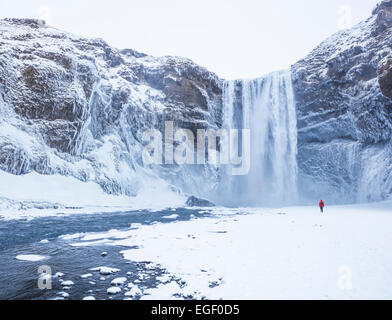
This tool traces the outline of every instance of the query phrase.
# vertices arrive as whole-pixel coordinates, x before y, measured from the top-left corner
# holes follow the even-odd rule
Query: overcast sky
[[[286,68],[304,56],[321,41],[341,28],[347,27],[368,17],[379,0],[193,0],[63,0],[0,0],[0,17],[38,17],[46,19],[50,25],[79,35],[104,38],[110,45],[119,48],[131,48],[154,56],[174,55],[187,57],[226,79],[258,77],[272,71]]]

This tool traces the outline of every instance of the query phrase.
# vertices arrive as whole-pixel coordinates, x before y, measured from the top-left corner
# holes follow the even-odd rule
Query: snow
[[[156,280],[160,282],[165,283],[169,282],[171,280],[171,276],[167,274],[160,277],[157,277]]]
[[[149,289],[145,290],[143,294],[145,295],[140,299],[143,300],[166,300],[170,299],[171,300],[175,299],[174,295],[177,294],[181,294],[181,289],[179,285],[175,282],[174,281],[167,284],[159,284],[157,288]]]
[[[125,293],[125,296],[129,297],[133,297],[142,296],[142,292],[140,288],[137,286],[133,284],[129,284],[128,286],[130,289],[129,291]]]
[[[116,279],[112,280],[111,285],[114,286],[120,286],[124,284],[127,280],[127,278],[125,277],[120,277],[118,278],[114,278]]]
[[[21,261],[25,261],[36,262],[41,261],[47,259],[47,257],[39,255],[20,255],[16,256],[16,259]]]
[[[180,216],[176,214],[171,215],[162,217],[162,219],[166,219],[170,220],[173,219],[174,220],[178,218]]]
[[[107,293],[110,294],[117,294],[121,292],[121,288],[119,287],[111,287],[107,289]]]
[[[32,200],[39,201],[58,202],[64,205],[71,206],[76,204],[80,206],[97,206],[120,205],[130,205],[129,197],[116,197],[105,194],[101,188],[96,184],[92,182],[82,182],[72,177],[68,177],[59,175],[41,175],[35,172],[25,175],[18,176],[7,173],[0,170],[0,178],[2,182],[0,186],[0,194],[4,197],[16,200]]]
[[[121,269],[106,267],[99,267],[95,268],[89,269],[93,271],[97,271],[102,275],[108,275],[119,272],[120,270]],[[103,280],[105,280],[104,277]]]
[[[185,201],[185,196],[173,192],[159,193],[151,191],[154,195],[150,194],[148,190],[141,190],[137,197],[119,196],[110,195],[104,192],[99,185],[93,182],[83,182],[72,177],[57,175],[42,175],[34,172],[24,175],[13,175],[0,170],[0,218],[11,219],[31,218],[61,214],[129,211],[141,209],[149,209],[160,210],[170,207],[179,207],[184,205]],[[156,194],[162,195],[157,198]]]
[[[94,296],[87,296],[85,297],[81,300],[87,300],[85,301],[91,300],[89,301],[94,300],[96,300]]]
[[[70,280],[66,281],[64,281],[60,284],[64,287],[69,287],[75,284],[74,283],[74,282]]]
[[[160,280],[178,279],[186,285],[179,287],[177,280],[159,284],[157,288],[144,290],[142,299],[172,299],[189,297],[200,299],[390,299],[392,295],[392,275],[389,271],[392,261],[392,234],[389,229],[392,222],[392,200],[382,203],[346,206],[327,206],[324,215],[320,214],[318,207],[292,207],[277,209],[232,209],[218,208],[214,209],[214,217],[142,226],[132,232],[132,236],[127,239],[117,240],[122,246],[133,247],[122,251],[124,258],[136,262],[150,261],[168,271]]]
[[[69,294],[65,292],[59,292],[56,294],[64,298],[68,298],[69,296]]]

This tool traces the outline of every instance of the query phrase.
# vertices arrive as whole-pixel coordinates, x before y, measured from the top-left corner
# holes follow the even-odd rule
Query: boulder
[[[215,205],[215,204],[207,200],[198,198],[194,196],[190,196],[187,201],[186,204],[186,206],[191,207],[214,207]]]

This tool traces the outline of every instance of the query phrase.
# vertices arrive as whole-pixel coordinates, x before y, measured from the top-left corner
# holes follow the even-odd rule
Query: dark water
[[[140,288],[154,288],[160,283],[155,279],[167,272],[158,266],[148,267],[150,262],[137,263],[125,260],[119,252],[124,248],[112,246],[71,247],[68,241],[58,237],[62,235],[79,233],[104,232],[114,229],[121,230],[129,230],[132,224],[149,225],[155,223],[171,223],[175,221],[187,221],[193,218],[202,218],[211,217],[210,213],[197,210],[180,209],[157,212],[139,211],[121,213],[91,214],[38,218],[30,221],[24,220],[0,221],[0,299],[50,299],[61,298],[60,292],[66,292],[69,296],[65,299],[81,299],[87,296],[93,296],[97,299],[124,299],[124,291],[116,295],[109,296],[106,291],[113,279],[119,277],[127,277],[127,283],[137,281]],[[61,278],[52,277],[52,290],[39,290],[38,285],[38,268],[43,265],[50,266],[52,276],[58,272],[65,273]],[[121,270],[120,271],[101,280],[102,275],[89,269],[100,266],[113,267]],[[37,262],[19,261],[15,257],[22,254],[46,255],[49,259]],[[64,290],[59,279],[73,281],[75,284]],[[174,220],[168,220],[163,217],[174,214],[179,216]],[[83,279],[79,276],[92,272],[92,277]],[[48,239],[49,243],[40,243],[44,239]],[[107,256],[102,256],[101,252],[107,252]],[[140,279],[141,274],[145,275]]]

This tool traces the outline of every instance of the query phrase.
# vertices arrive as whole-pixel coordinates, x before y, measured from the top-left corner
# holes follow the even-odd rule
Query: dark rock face
[[[391,52],[392,46],[391,10],[392,1],[383,1],[374,11],[372,17],[350,30],[340,32],[325,41],[306,57],[292,67],[293,81],[297,105],[299,150],[298,159],[300,174],[300,184],[303,192],[313,198],[330,196],[334,201],[379,200],[386,198],[392,191],[391,176],[387,169],[391,164],[389,150],[392,134],[392,101],[387,97],[390,92],[390,59],[382,60]],[[381,185],[377,190],[371,190],[370,186],[366,186],[366,180],[372,180],[371,174],[376,175]]]
[[[391,99],[392,99],[392,55],[389,55],[389,56],[380,62],[378,69],[379,78],[379,82],[380,88],[383,94]]]

